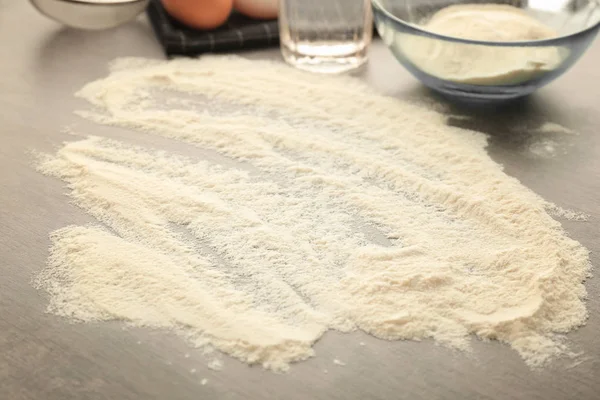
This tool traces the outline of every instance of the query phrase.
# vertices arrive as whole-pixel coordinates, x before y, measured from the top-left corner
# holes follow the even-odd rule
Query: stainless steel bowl
[[[148,4],[149,0],[30,0],[33,5],[37,9],[43,14],[52,19],[63,24],[74,28],[92,30],[109,29],[130,21],[144,11]]]

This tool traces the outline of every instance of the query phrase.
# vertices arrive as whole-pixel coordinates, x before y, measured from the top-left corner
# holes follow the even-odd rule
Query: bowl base
[[[490,88],[490,91],[470,90],[465,90],[465,88],[457,88],[455,87],[449,88],[437,85],[426,85],[431,89],[437,92],[441,95],[451,100],[463,103],[475,103],[479,104],[484,103],[497,103],[506,102],[522,98],[531,94],[536,89],[526,90],[522,87],[516,88],[496,87]]]

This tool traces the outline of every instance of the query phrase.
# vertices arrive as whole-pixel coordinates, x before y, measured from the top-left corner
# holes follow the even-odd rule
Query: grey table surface
[[[582,363],[576,366],[560,360],[540,371],[531,371],[507,345],[473,340],[473,352],[467,355],[450,351],[431,342],[385,342],[360,333],[348,334],[328,333],[316,346],[316,358],[294,365],[289,374],[279,375],[226,358],[224,371],[209,371],[206,357],[170,333],[139,329],[124,329],[121,323],[73,324],[44,312],[48,299],[29,284],[32,277],[46,262],[49,232],[68,224],[89,222],[91,218],[68,202],[62,182],[40,175],[31,168],[30,148],[49,152],[71,137],[60,131],[65,125],[82,123],[72,112],[79,103],[71,94],[88,81],[107,75],[107,63],[118,56],[164,57],[145,19],[108,32],[72,32],[40,16],[24,1],[0,0],[0,400],[140,399],[186,400],[191,399],[384,399],[600,399],[600,286],[596,277],[588,281],[590,319],[587,325],[567,335],[575,348],[586,352]],[[489,153],[513,175],[549,201],[590,214],[590,222],[563,222],[570,235],[592,250],[592,263],[600,264],[600,41],[568,74],[530,98],[497,111],[460,109],[454,110],[472,118],[453,122],[491,134]],[[384,92],[401,97],[424,99],[433,97],[393,60],[387,49],[377,42],[371,49],[370,62],[361,75]],[[534,134],[531,130],[546,121],[557,123],[574,130],[577,134]],[[78,127],[88,134],[125,136],[129,133],[84,123]],[[277,50],[247,54],[251,57],[280,57]],[[345,362],[346,366],[333,365],[334,357]]]

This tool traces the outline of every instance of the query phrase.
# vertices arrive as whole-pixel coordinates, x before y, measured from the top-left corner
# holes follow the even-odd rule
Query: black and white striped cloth
[[[192,56],[204,53],[230,52],[244,50],[279,46],[279,30],[277,20],[262,21],[248,18],[238,13],[233,13],[224,25],[214,30],[208,31],[195,30],[179,23],[168,15],[159,0],[151,0],[147,10],[147,14],[155,32],[167,56],[187,55]]]

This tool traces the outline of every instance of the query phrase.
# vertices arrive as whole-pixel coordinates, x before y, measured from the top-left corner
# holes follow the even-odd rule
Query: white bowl
[[[48,17],[56,21],[68,26],[79,29],[96,30],[112,28],[132,20],[145,10],[148,4],[149,0],[30,0],[36,9]]]

